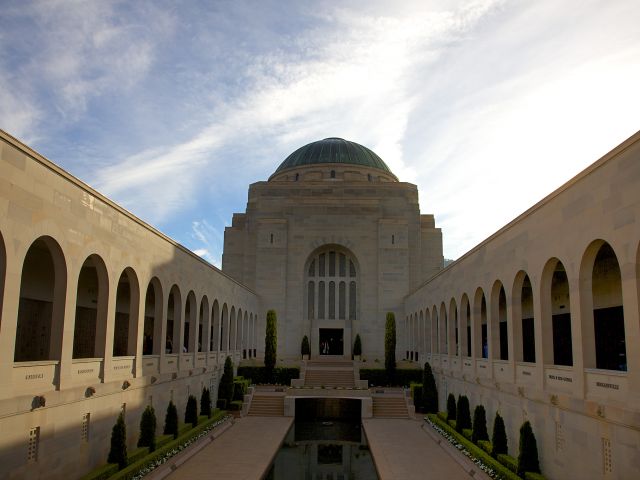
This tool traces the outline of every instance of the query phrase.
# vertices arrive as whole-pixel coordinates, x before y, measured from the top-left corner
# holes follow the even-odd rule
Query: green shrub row
[[[514,473],[518,474],[517,473],[518,469],[518,464],[516,459],[511,456],[507,454],[498,454],[497,458],[500,463],[501,463]]]
[[[128,466],[118,472],[118,464],[109,464],[99,467],[88,474],[81,478],[81,480],[128,480],[134,477],[138,471],[161,458],[167,453],[191,438],[198,435],[210,425],[219,420],[225,415],[225,412],[217,410],[209,420],[206,416],[199,417],[200,423],[194,428],[190,424],[181,426],[178,438],[174,440],[173,435],[162,435],[157,437],[156,444],[157,448],[154,452],[149,453],[146,447],[137,449],[128,458]]]
[[[247,379],[242,376],[238,376],[233,379],[234,390],[233,397],[233,401],[244,401],[244,396],[247,392],[251,380]]]
[[[360,369],[360,380],[368,380],[370,386],[408,386],[412,383],[422,383],[422,369],[395,369],[393,380],[389,380],[386,370],[382,369]]]
[[[518,476],[482,449],[457,432],[446,422],[448,421],[441,419],[443,415],[446,419],[446,413],[440,411],[438,415],[430,414],[427,415],[431,422],[435,424],[442,429],[448,434],[455,438],[457,442],[463,445],[470,453],[507,480],[522,480]]]
[[[298,379],[300,375],[300,369],[297,367],[276,367],[273,371],[273,378],[269,379],[267,369],[263,366],[239,366],[237,371],[238,375],[247,379],[252,384],[273,384],[290,386],[292,379]]]

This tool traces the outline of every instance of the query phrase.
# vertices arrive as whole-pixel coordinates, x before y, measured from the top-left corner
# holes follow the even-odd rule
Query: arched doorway
[[[354,324],[359,318],[358,279],[358,263],[354,255],[345,248],[337,245],[326,245],[316,250],[309,256],[305,265],[305,280],[306,292],[304,296],[305,306],[303,310],[306,314],[311,341],[312,355],[333,356],[351,355],[352,338],[358,332],[353,332]]]

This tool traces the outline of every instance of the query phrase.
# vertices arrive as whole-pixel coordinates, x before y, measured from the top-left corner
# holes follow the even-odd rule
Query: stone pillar
[[[119,276],[111,275],[109,283],[109,295],[107,303],[107,311],[105,337],[104,348],[103,373],[103,383],[107,383],[113,378],[112,373],[113,346],[114,336],[116,305],[117,289],[119,280]]]
[[[22,262],[24,258],[24,254],[19,257],[21,261],[18,261],[18,256],[11,251],[12,244],[7,244],[7,250],[4,289],[0,294],[4,296],[0,304],[1,309],[0,314],[0,398],[9,398],[13,396],[13,370],[18,312],[21,280]]]
[[[623,304],[626,354],[629,385],[629,393],[636,399],[640,398],[640,312],[639,305],[640,287],[638,280],[636,269],[640,267],[636,266],[635,262],[631,261],[621,265],[621,283]]]
[[[68,387],[71,382],[72,372],[72,364],[74,337],[77,291],[79,274],[80,270],[72,267],[73,263],[68,261],[67,267],[66,288],[64,307],[64,318],[61,330],[61,337],[58,341],[60,355],[57,357],[60,361],[59,368],[59,381],[58,388],[61,390]]]

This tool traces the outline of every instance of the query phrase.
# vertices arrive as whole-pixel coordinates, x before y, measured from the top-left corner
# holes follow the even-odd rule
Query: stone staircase
[[[409,414],[404,396],[380,396],[372,395],[373,415],[374,418],[409,418]]]
[[[342,360],[318,360],[307,362],[305,374],[305,380],[304,385],[314,387],[338,387],[351,388],[355,387],[354,376],[353,362]]]
[[[250,416],[284,416],[284,395],[278,394],[255,394],[254,392],[248,414]]]

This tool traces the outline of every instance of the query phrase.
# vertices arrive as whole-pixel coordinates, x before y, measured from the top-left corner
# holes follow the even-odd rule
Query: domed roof
[[[275,173],[291,168],[327,163],[337,163],[358,165],[382,170],[392,175],[393,174],[381,158],[371,150],[357,143],[345,140],[341,138],[333,137],[310,143],[298,149],[292,153],[280,164]]]

